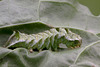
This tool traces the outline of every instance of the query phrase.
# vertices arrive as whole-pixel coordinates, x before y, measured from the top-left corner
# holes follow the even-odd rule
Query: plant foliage
[[[91,13],[88,8],[82,5],[76,0],[0,0],[0,67],[99,67],[100,65],[100,42],[100,16],[95,16],[92,14]],[[82,43],[81,47],[74,49],[65,49],[58,51],[54,52],[56,51],[45,50],[40,52],[35,52],[31,53],[25,48],[17,48],[13,50],[4,47],[4,46],[9,37],[13,32],[14,31],[19,31],[26,34],[36,34],[42,32],[46,31],[44,30],[49,30],[53,27],[63,27],[68,28],[73,32],[81,36],[82,38]],[[62,47],[64,47],[63,45]]]

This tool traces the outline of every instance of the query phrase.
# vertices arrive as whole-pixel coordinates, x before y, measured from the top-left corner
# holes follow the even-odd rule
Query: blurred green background
[[[78,0],[80,3],[88,7],[92,14],[96,16],[100,15],[100,0]]]

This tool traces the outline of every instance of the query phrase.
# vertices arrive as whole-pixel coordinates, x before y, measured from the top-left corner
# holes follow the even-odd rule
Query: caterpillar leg
[[[34,52],[33,49],[29,49],[29,52],[32,53]]]

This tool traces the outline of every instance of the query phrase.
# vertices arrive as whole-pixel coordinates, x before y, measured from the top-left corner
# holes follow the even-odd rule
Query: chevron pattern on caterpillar
[[[36,34],[32,34],[28,35],[20,32],[18,31],[15,32],[14,30],[14,32],[9,38],[7,42],[6,43],[6,47],[9,48],[16,48],[20,47],[25,48],[30,50],[33,49],[41,50],[45,48],[48,49],[56,51],[61,43],[65,45],[69,48],[76,48],[81,46],[82,42],[82,38],[78,35],[70,31],[69,29],[65,28],[52,28],[52,29],[44,31],[45,32],[41,32]]]

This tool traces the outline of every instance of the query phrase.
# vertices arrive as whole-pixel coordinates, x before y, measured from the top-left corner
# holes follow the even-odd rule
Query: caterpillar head
[[[82,42],[81,38],[80,40],[68,41],[65,43],[68,49],[69,48],[73,48],[71,49],[76,48],[77,48],[81,46]]]
[[[69,41],[66,42],[66,46],[69,48],[77,48],[81,46],[82,42],[82,37],[81,39],[80,35],[77,34],[72,32],[69,30],[67,36],[65,38]]]

